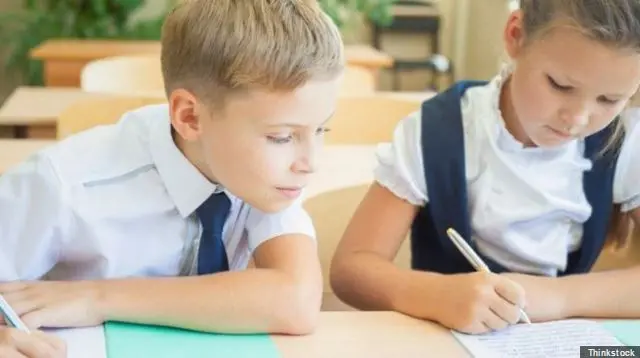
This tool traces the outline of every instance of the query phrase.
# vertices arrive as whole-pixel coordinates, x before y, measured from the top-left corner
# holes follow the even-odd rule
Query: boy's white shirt
[[[485,255],[513,271],[553,276],[566,268],[568,252],[577,250],[581,245],[583,223],[591,216],[591,207],[586,199],[583,188],[583,172],[591,168],[592,162],[584,157],[584,140],[576,140],[558,148],[548,149],[523,147],[506,129],[499,108],[500,88],[509,71],[505,69],[487,85],[468,89],[461,102],[465,144],[466,167],[471,225],[477,247]],[[392,191],[395,195],[417,206],[424,206],[428,201],[421,146],[421,115],[418,111],[403,120],[397,125],[392,143],[380,145],[377,155],[379,162],[374,174],[376,182]],[[614,180],[614,201],[628,211],[640,206],[640,161],[633,159],[635,153],[640,153],[640,125],[635,125],[640,119],[640,109],[630,109],[623,114],[627,134],[620,153]]]
[[[0,281],[44,279],[58,280],[190,275],[194,273],[201,226],[195,214],[195,209],[216,190],[225,190],[208,181],[180,152],[171,137],[167,105],[153,105],[127,113],[117,125],[99,127],[69,138],[33,156],[29,160],[0,176]],[[311,220],[299,201],[279,213],[271,214],[260,212],[226,191],[233,205],[224,226],[223,235],[231,271],[246,268],[252,253],[263,242],[284,234],[303,234],[315,239],[315,231]]]

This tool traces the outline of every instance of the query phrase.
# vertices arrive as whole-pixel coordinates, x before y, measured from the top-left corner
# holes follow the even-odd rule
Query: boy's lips
[[[282,193],[285,196],[293,199],[298,197],[301,193],[304,187],[277,187],[276,189]]]

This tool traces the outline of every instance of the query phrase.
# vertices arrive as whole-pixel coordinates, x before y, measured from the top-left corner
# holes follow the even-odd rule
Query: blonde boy
[[[181,327],[196,330],[235,333],[265,332],[305,335],[313,329],[320,306],[322,286],[312,223],[298,199],[315,169],[315,156],[320,148],[326,122],[334,110],[344,59],[339,33],[314,0],[195,0],[182,2],[166,19],[162,39],[162,61],[168,104],[145,107],[126,114],[117,124],[86,131],[45,150],[0,178],[0,291],[29,326],[87,326],[113,320]],[[251,257],[257,268],[245,270]]]

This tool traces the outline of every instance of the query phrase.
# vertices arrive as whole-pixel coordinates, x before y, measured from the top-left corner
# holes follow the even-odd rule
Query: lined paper
[[[94,358],[107,358],[106,351],[106,347],[104,327],[102,325],[94,327],[65,329],[46,330],[47,332],[60,337],[67,343],[67,358],[85,358],[89,357]]]
[[[580,346],[622,346],[623,344],[601,325],[594,321],[578,319],[539,323],[514,325],[504,330],[480,335],[469,335],[453,331],[454,335],[460,342],[474,357],[481,358],[509,357],[518,358],[538,358],[542,357],[567,358],[580,357]]]

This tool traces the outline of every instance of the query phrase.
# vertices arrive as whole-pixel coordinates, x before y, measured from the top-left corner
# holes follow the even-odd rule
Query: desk
[[[0,175],[12,167],[24,161],[33,154],[55,143],[55,140],[29,140],[7,139],[0,139]]]
[[[281,353],[283,358],[316,358],[338,357],[361,358],[431,357],[445,357],[449,358],[464,357],[470,357],[467,352],[446,329],[433,323],[418,320],[393,312],[358,312],[321,312],[318,327],[314,334],[306,336],[273,336],[273,339]]]
[[[30,51],[31,58],[42,60],[44,67],[44,78],[46,86],[62,86],[79,87],[82,68],[89,62],[93,60],[113,56],[143,54],[159,54],[161,49],[160,41],[145,41],[89,40],[73,39],[69,40],[55,39],[44,42]],[[379,69],[390,68],[393,64],[393,58],[386,54],[367,45],[346,45],[345,52],[348,64],[363,67],[373,72],[376,77]]]
[[[95,98],[105,98],[111,95],[85,92],[77,88],[65,87],[30,87],[24,86],[18,88],[9,96],[0,110],[0,126],[14,128],[14,137],[21,138],[46,138],[51,139],[55,138],[55,131],[57,119],[64,109],[75,102]],[[421,102],[433,96],[433,92],[378,92],[376,93],[398,98]],[[158,97],[164,98],[164,93],[156,93]]]
[[[321,312],[315,333],[304,336],[271,335],[271,339],[281,358],[377,358],[416,357],[442,357],[453,358],[470,356],[448,330],[434,323],[415,319],[393,312],[367,312],[356,311],[352,312]],[[87,329],[70,329],[63,335],[69,348],[69,358],[106,357],[106,343],[105,331],[100,326]]]

